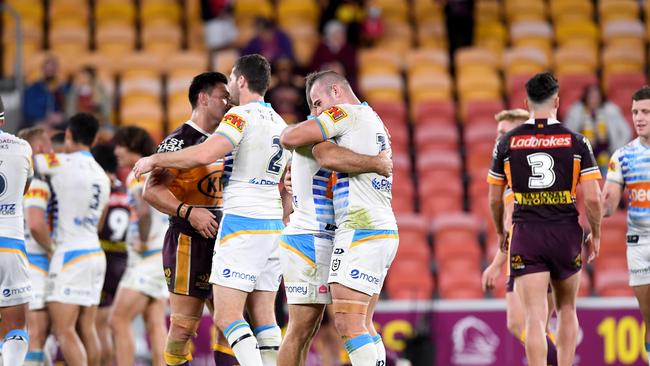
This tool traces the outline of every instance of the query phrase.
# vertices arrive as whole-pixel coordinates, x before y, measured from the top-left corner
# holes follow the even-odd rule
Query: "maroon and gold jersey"
[[[125,186],[119,181],[112,182],[107,211],[104,224],[99,234],[99,238],[101,243],[102,249],[109,252],[119,252],[126,253],[126,236],[129,223],[129,208],[126,190]]]
[[[507,185],[511,187],[515,201],[513,216],[513,222],[576,222],[578,215],[575,202],[577,184],[583,181],[602,178],[589,142],[585,137],[562,126],[559,121],[552,119],[532,119],[503,136],[497,141],[493,154],[493,162],[487,178],[488,183],[496,185]]]

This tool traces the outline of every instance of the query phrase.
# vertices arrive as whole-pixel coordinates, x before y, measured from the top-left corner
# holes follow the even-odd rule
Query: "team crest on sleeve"
[[[233,127],[239,131],[239,132],[243,132],[243,129],[246,123],[244,119],[238,115],[231,113],[227,113],[223,118],[222,123],[224,123]]]
[[[341,108],[337,106],[333,106],[325,111],[324,113],[331,118],[334,123],[338,122],[347,117],[348,117],[348,114]]]
[[[55,153],[47,153],[49,154],[44,154],[44,158],[48,168],[51,168],[56,167],[60,165],[60,163]]]
[[[617,168],[616,170],[616,165],[614,161],[612,160],[611,159],[608,165],[608,171],[616,172]]]

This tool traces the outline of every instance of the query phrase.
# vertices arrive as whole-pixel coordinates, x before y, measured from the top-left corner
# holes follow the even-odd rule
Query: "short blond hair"
[[[529,120],[530,116],[529,112],[523,109],[517,108],[518,109],[504,110],[500,112],[495,115],[495,121],[500,122],[506,120]]]
[[[19,131],[17,135],[20,138],[27,141],[27,142],[32,143],[34,139],[44,136],[45,138],[46,134],[46,130],[42,127],[38,126],[34,126],[36,127],[25,128]]]

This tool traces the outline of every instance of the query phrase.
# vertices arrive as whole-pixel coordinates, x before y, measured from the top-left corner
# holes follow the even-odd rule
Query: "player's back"
[[[24,206],[24,210],[28,210],[30,208],[38,208],[44,211],[46,215],[47,221],[49,223],[48,205],[49,205],[51,194],[50,188],[46,182],[37,178],[33,178],[27,192],[25,193],[23,201]],[[26,249],[29,254],[46,254],[45,250],[35,240],[28,229],[27,221],[25,219],[25,239]]]
[[[137,179],[132,171],[126,179],[127,183],[127,195],[130,212],[129,229],[127,233],[127,242],[131,243],[135,240],[139,241],[140,234],[139,229],[140,218],[138,217],[136,205],[136,196],[141,196],[144,187],[145,177],[143,176]],[[162,250],[165,233],[168,227],[169,219],[167,215],[150,206],[149,205],[150,225],[147,242],[143,243],[146,247],[143,256],[147,256],[148,252]]]
[[[249,217],[274,219],[282,217],[282,208],[278,185],[287,163],[289,154],[284,150],[280,143],[280,136],[287,123],[273,110],[269,104],[258,102],[253,102],[242,106],[234,107],[226,114],[217,130],[219,134],[226,136],[235,146],[232,152],[226,156],[224,166],[224,213],[230,213]]]
[[[110,182],[107,175],[89,152],[85,151],[80,151],[75,153],[65,154],[48,154],[35,156],[35,166],[38,174],[43,175],[50,184],[52,188],[54,207],[53,217],[55,238],[57,245],[64,245],[66,250],[94,248],[99,247],[98,226],[99,221],[110,194]]]
[[[600,178],[598,167],[595,163],[589,142],[585,137],[570,130],[554,119],[531,119],[503,136],[497,143],[493,156],[494,160],[488,181],[496,183],[508,183],[514,193],[515,203],[513,222],[547,221],[556,222],[576,222],[578,215],[575,202],[577,184],[582,180],[596,178]]]
[[[102,247],[105,251],[118,252],[126,252],[126,236],[129,223],[129,214],[130,214],[127,196],[126,187],[117,179],[111,186],[111,190],[107,205],[105,221],[99,234],[99,237]]]
[[[23,207],[23,195],[27,181],[33,174],[31,159],[32,150],[27,142],[15,136],[5,132],[0,131],[0,237],[24,240],[24,229],[23,222],[24,218]]]

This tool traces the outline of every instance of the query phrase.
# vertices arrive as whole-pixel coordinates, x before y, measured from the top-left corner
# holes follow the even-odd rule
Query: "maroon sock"
[[[546,335],[547,345],[547,365],[557,366],[558,365],[557,356],[557,350],[555,345],[551,340],[548,335]]]
[[[218,350],[214,350],[214,355],[215,365],[218,366],[235,366],[239,365],[239,363],[236,357],[227,353],[222,352]]]

